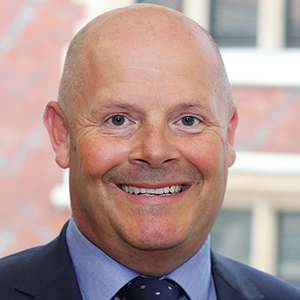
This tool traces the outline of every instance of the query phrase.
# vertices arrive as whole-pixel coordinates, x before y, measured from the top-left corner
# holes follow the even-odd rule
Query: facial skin
[[[207,35],[199,26],[177,12],[153,5],[137,5],[103,15],[94,20],[79,34],[77,49],[69,59],[78,63],[63,75],[59,104],[53,101],[48,104],[44,118],[56,155],[56,161],[63,168],[70,167],[70,184],[72,212],[78,228],[89,240],[113,258],[131,269],[146,275],[158,277],[170,272],[186,261],[200,249],[206,239],[221,208],[225,190],[228,167],[233,164],[235,156],[232,146],[237,120],[236,109],[224,91],[224,82],[222,65],[215,49]],[[72,73],[81,75],[80,89],[68,89]],[[132,194],[124,190],[134,190]],[[159,196],[164,191],[169,194]]]

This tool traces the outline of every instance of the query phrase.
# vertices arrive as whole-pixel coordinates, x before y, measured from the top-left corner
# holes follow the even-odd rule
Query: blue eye
[[[192,126],[198,124],[199,124],[200,121],[196,118],[192,116],[186,116],[182,118],[176,123],[181,124],[185,126]]]
[[[121,126],[124,125],[129,124],[131,123],[129,119],[122,115],[116,115],[109,118],[107,122],[111,125],[117,126]]]

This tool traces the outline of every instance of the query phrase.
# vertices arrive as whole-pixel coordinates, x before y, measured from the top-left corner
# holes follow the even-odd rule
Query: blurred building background
[[[124,0],[1,0],[0,13],[0,197],[0,257],[22,249],[48,242],[57,235],[70,214],[68,203],[67,173],[59,169],[54,162],[54,154],[42,123],[42,113],[47,102],[56,98],[63,60],[67,45],[76,31],[94,16],[111,9],[139,2],[149,2],[171,7],[184,13],[199,23],[211,33],[220,47],[232,87],[234,99],[238,104],[240,121],[235,142],[237,161],[229,171],[228,188],[223,209],[214,227],[211,237],[212,247],[218,252],[280,277],[300,287],[300,0],[166,0],[146,1]]]

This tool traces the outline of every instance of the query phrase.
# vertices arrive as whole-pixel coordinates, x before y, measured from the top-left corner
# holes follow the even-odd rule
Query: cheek
[[[227,169],[227,163],[226,150],[224,144],[218,137],[204,136],[200,140],[196,141],[192,141],[184,147],[183,151],[185,158],[197,168],[202,174],[205,179],[212,177],[216,177],[216,173],[228,170]]]
[[[80,168],[80,173],[85,173],[85,175],[91,177],[96,178],[100,178],[104,176],[107,172],[116,166],[126,161],[128,154],[128,147],[119,141],[106,138],[102,137],[100,138],[94,137],[86,141],[82,141],[79,145],[79,149],[78,162],[77,164]]]
[[[87,138],[82,138],[77,145],[76,152],[73,152],[72,159],[72,164],[70,167],[70,185],[73,202],[72,207],[73,213],[77,213],[78,217],[83,212],[87,219],[94,220],[101,215],[108,209],[111,204],[109,200],[109,187],[107,184],[107,178],[105,175],[112,169],[113,169],[126,161],[128,149],[124,143],[120,143],[119,141],[105,138],[105,137],[90,136]]]
[[[225,146],[219,138],[215,137],[205,141],[205,140],[195,144],[193,151],[186,151],[186,157],[189,161],[192,164],[199,170],[202,175],[203,180],[198,197],[202,200],[198,202],[197,210],[202,216],[206,215],[206,220],[208,223],[210,219],[214,219],[216,214],[219,212],[224,196],[227,178],[227,154]],[[191,147],[187,148],[185,149],[191,149]]]

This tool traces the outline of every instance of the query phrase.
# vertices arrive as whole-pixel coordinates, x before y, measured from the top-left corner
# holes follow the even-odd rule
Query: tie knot
[[[122,300],[154,300],[152,299],[159,300],[178,300],[183,293],[182,289],[175,283],[165,280],[161,280],[153,278],[149,278],[137,277],[125,285],[118,293],[118,297]]]

